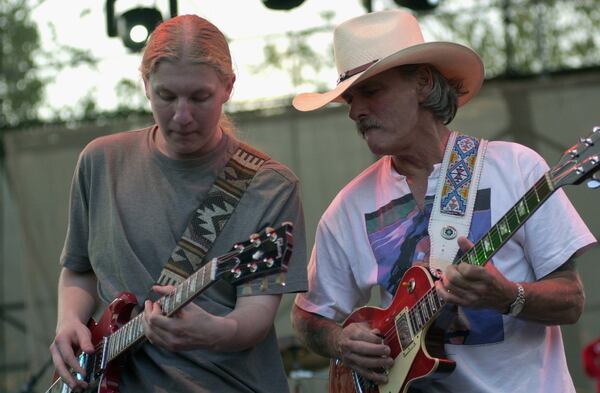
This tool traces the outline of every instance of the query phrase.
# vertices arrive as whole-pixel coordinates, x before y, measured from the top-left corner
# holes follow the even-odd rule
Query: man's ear
[[[227,82],[225,86],[226,96],[224,102],[224,103],[228,101],[229,100],[232,93],[234,84],[236,79],[236,75],[234,73],[228,82]]]
[[[415,79],[417,83],[417,88],[419,100],[419,103],[423,102],[427,98],[433,87],[433,76],[430,67],[425,64],[417,69],[415,75]]]

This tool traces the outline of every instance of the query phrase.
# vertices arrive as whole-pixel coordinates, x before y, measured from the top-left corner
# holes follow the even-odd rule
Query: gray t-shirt
[[[133,293],[139,301],[145,299],[187,225],[190,217],[209,190],[218,173],[238,147],[239,142],[227,134],[213,151],[199,159],[173,160],[160,153],[154,143],[154,136],[158,129],[154,127],[114,134],[98,138],[86,146],[79,158],[72,183],[69,222],[64,248],[60,260],[64,267],[77,272],[93,270],[98,280],[98,294],[106,307],[122,291]],[[196,350],[173,353],[145,343],[128,358],[121,374],[120,392],[285,392],[288,388],[273,328],[265,339],[252,349],[232,353]],[[237,296],[297,292],[307,290],[305,233],[298,178],[287,168],[274,160],[268,160],[258,171],[206,258],[210,258],[226,254],[236,242],[247,240],[249,235],[268,225],[278,226],[286,220],[294,223],[294,246],[284,286],[277,283],[275,276],[270,276],[264,291],[248,291],[248,286],[234,287],[224,281],[217,281],[194,301],[206,310],[217,315],[226,315],[234,308]]]

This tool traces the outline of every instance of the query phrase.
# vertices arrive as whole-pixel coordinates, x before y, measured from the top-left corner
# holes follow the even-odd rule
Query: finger
[[[77,333],[78,344],[81,350],[86,353],[91,354],[95,352],[95,349],[91,341],[91,332],[87,329],[79,329],[81,330],[77,330],[76,335]]]
[[[463,236],[460,236],[457,240],[459,247],[461,250],[461,251],[465,252],[472,248],[474,244],[474,243],[470,241],[467,237]]]
[[[368,368],[360,367],[355,367],[355,370],[364,377],[379,385],[387,383],[388,381],[387,371],[383,370],[380,372]]]
[[[161,295],[168,295],[174,292],[176,288],[175,286],[170,285],[164,286],[154,285],[153,287],[152,285],[152,290],[157,293]]]
[[[72,389],[83,388],[83,389],[87,388],[87,383],[83,381],[77,380],[74,376],[71,370],[74,369],[74,372],[80,373],[84,370],[79,366],[79,362],[76,361],[78,367],[68,366],[65,362],[64,356],[59,349],[57,345],[53,345],[50,350],[52,359],[55,366],[56,373],[60,376],[61,380],[65,383]]]

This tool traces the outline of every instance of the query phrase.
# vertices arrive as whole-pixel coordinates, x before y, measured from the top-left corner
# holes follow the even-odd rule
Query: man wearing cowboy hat
[[[421,291],[418,279],[402,279],[411,266],[433,264],[433,243],[443,236],[464,253],[504,215],[549,168],[538,154],[523,146],[506,142],[487,142],[453,133],[447,128],[458,108],[467,103],[479,90],[485,75],[480,57],[468,47],[448,42],[425,42],[416,19],[410,13],[394,10],[365,14],[340,24],[334,32],[335,61],[340,75],[337,86],[327,93],[301,93],[292,103],[300,111],[315,110],[333,101],[348,104],[350,116],[373,153],[382,157],[346,186],[336,197],[320,220],[309,268],[309,292],[297,295],[291,318],[298,334],[313,351],[338,360],[329,379],[332,391],[344,391],[343,368],[350,370],[351,381],[345,387],[369,389],[369,382],[385,387],[380,391],[393,392],[420,389],[427,392],[575,392],[568,370],[559,325],[575,323],[583,310],[584,292],[572,258],[596,241],[561,190],[555,192],[517,232],[507,231],[507,241],[489,261],[445,265],[441,275],[421,302],[387,313],[356,313],[356,309],[369,301],[373,287],[380,289],[382,306],[391,309],[403,295],[407,305]],[[438,195],[444,202],[447,160],[457,159],[452,152],[465,146],[475,147],[476,161],[465,160],[452,176],[472,175],[475,191],[463,201],[457,193],[448,206],[452,209],[470,203],[470,222],[463,236],[456,236],[451,225],[430,233],[430,221]],[[420,346],[419,329],[445,304],[458,306],[459,318],[446,327],[442,341],[449,361],[422,348],[418,357],[413,349]],[[444,378],[432,379],[427,376],[448,367]],[[429,368],[420,363],[426,359],[442,359]],[[387,331],[372,326],[391,326]]]

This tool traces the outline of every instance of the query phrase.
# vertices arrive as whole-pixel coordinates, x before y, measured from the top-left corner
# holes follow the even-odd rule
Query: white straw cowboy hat
[[[323,93],[301,93],[294,98],[292,106],[301,111],[309,111],[317,109],[332,101],[344,103],[340,95],[351,86],[377,74],[400,65],[429,63],[448,79],[455,79],[462,82],[462,88],[467,93],[459,97],[458,106],[465,105],[479,90],[484,80],[484,69],[480,57],[468,47],[450,42],[425,42],[417,21],[410,13],[398,10],[389,10],[366,14],[349,20],[337,26],[334,32],[334,53],[337,69],[340,76],[337,85],[333,90]]]

